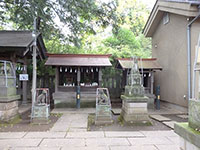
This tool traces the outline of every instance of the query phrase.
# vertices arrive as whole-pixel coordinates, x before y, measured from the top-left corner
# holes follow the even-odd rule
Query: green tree
[[[89,0],[56,0],[58,1],[52,0],[2,0],[0,3],[0,19],[1,24],[6,24],[9,22],[13,23],[13,26],[17,29],[32,29],[32,25],[33,23],[34,17],[41,17],[41,31],[46,39],[52,39],[52,37],[56,36],[60,39],[69,43],[73,43],[76,46],[80,46],[80,40],[84,34],[94,34],[95,32],[94,27],[98,26],[105,27],[109,25],[113,25],[113,28],[117,28],[117,16],[115,12],[116,11],[117,1],[113,0],[108,3],[103,2],[99,1]],[[67,29],[68,32],[63,35],[62,31],[55,22],[56,17],[61,24],[66,25],[63,27]]]
[[[117,8],[117,14],[120,19],[121,17],[121,22],[119,22],[120,29],[116,32],[112,33],[113,32],[102,31],[102,29],[99,29],[99,33],[95,35],[85,36],[85,39],[83,40],[84,46],[83,46],[86,51],[92,53],[111,53],[113,56],[113,58],[120,57],[131,57],[135,55],[139,57],[147,57],[145,58],[151,57],[151,40],[147,38],[146,39],[142,33],[142,31],[149,14],[149,11],[147,7],[139,0],[119,0],[118,2],[119,4]]]

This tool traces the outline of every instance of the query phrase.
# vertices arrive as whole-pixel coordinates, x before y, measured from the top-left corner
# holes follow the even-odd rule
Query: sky
[[[157,0],[140,0],[144,3],[147,4],[150,9],[152,9],[156,1]]]

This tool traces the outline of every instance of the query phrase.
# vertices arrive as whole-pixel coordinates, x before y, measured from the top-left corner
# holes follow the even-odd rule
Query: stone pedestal
[[[112,117],[111,110],[110,106],[106,106],[106,105],[104,106],[98,106],[98,109],[97,107],[98,111],[97,109],[96,112],[95,125],[101,125],[112,124],[113,122]]]
[[[111,106],[109,93],[107,88],[97,88],[96,97],[96,110],[95,125],[106,125],[111,124],[113,123],[111,110]]]
[[[16,95],[16,88],[14,87],[0,87],[0,121],[5,122],[7,122],[13,119],[18,113],[18,100],[20,99],[20,95]]]
[[[35,105],[34,108],[33,112],[34,112],[32,117],[33,119],[32,118],[32,123],[37,124],[48,124],[49,120],[50,110],[50,106],[45,104],[43,105]]]
[[[148,98],[144,96],[145,97],[130,97],[123,95],[121,96],[122,102],[122,107],[121,116],[126,123],[142,125],[142,124],[147,125],[151,125],[151,122],[149,118],[147,108],[147,104]]]
[[[176,133],[180,136],[180,148],[183,150],[200,150],[200,101],[194,100],[189,100],[189,123],[176,123],[174,129]]]

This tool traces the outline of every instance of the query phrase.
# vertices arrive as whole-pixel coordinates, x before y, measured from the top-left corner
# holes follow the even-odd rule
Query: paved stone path
[[[72,150],[179,150],[179,139],[173,130],[167,131],[133,131],[129,132],[125,131],[124,132],[118,131],[119,132],[113,131],[99,131],[87,132],[87,113],[71,113],[67,112],[69,113],[64,113],[62,117],[56,122],[54,126],[50,131],[46,132],[0,132],[0,150],[5,150],[9,149],[14,150]]]

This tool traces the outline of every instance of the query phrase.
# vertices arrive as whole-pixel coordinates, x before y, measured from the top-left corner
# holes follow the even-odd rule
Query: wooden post
[[[123,87],[121,88],[124,88],[126,84],[127,78],[127,69],[123,70],[122,84],[121,86]]]
[[[102,68],[100,66],[99,71],[99,87],[102,87]]]
[[[152,70],[151,75],[151,94],[153,94],[153,90],[154,78],[154,72]]]
[[[55,92],[58,92],[58,88],[59,80],[59,68],[57,66],[56,68],[55,81]]]
[[[22,104],[25,104],[26,106],[27,102],[27,81],[23,81],[23,99]],[[24,67],[23,74],[27,74],[27,60],[25,57],[24,62]]]
[[[80,71],[80,67],[78,67],[77,76],[77,85],[80,86],[81,75]]]

